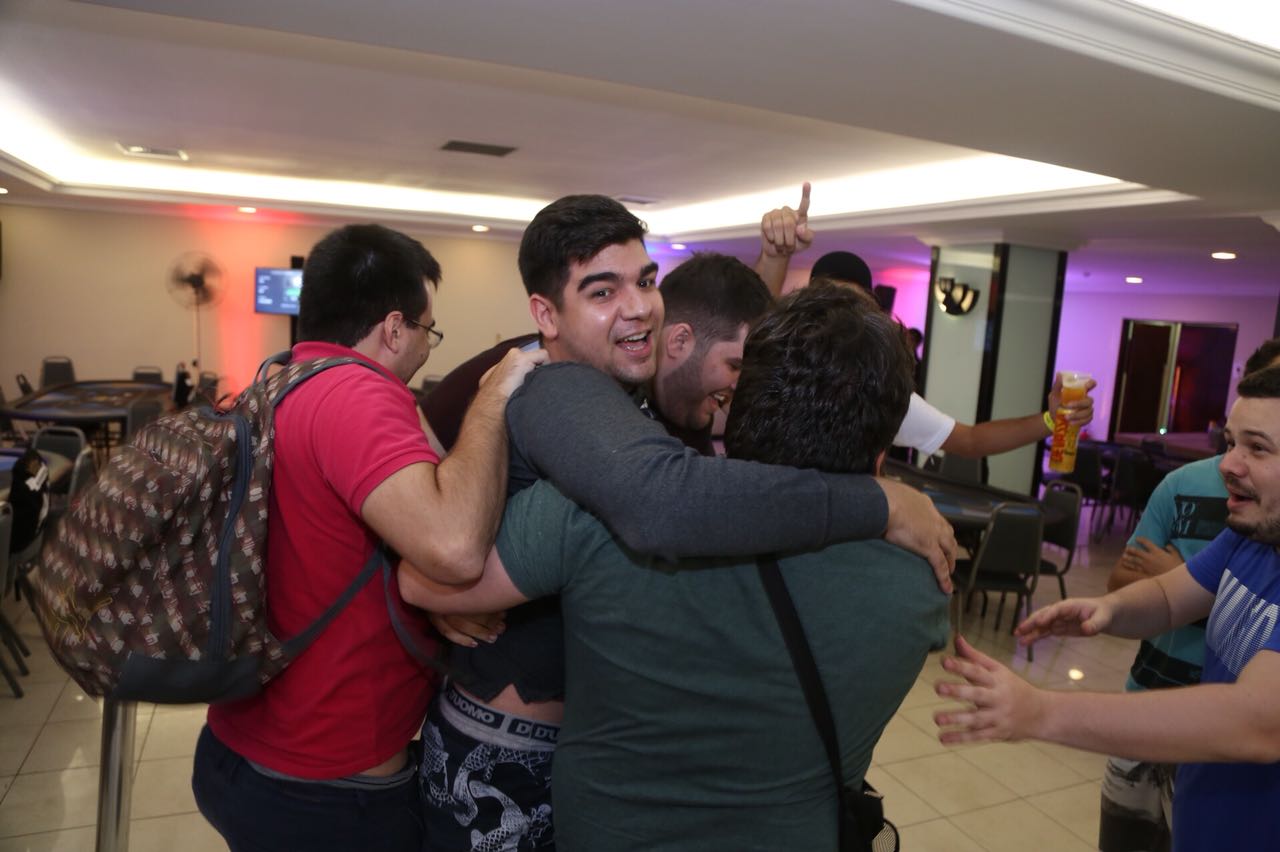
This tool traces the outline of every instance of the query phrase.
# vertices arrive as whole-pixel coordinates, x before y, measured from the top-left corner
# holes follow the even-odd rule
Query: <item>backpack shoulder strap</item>
[[[270,356],[261,363],[255,375],[254,384],[259,384],[265,381],[268,377],[268,372],[271,367],[277,365],[285,365],[291,360],[292,354],[291,350],[285,350]]]

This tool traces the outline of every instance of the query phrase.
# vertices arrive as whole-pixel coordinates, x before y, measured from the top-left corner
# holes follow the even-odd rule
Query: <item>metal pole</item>
[[[117,701],[109,698],[104,700],[102,723],[101,754],[98,805],[96,852],[127,852],[128,847],[135,733],[136,703],[131,701]]]

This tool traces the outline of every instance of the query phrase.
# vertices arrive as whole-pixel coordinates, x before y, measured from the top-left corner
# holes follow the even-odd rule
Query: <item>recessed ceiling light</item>
[[[671,243],[670,246],[671,250],[681,251],[686,249],[686,245],[682,243]]]
[[[1218,260],[1233,260],[1237,257],[1236,253],[1227,251],[1219,251],[1211,253],[1211,258]]]
[[[1,187],[0,188],[0,195],[6,194],[10,191],[7,188]]]
[[[490,227],[486,225],[480,224],[476,224],[471,226],[471,231],[478,233],[485,233],[490,231]]]
[[[1125,278],[1125,282],[1129,284],[1139,284],[1143,283],[1143,278],[1136,276],[1129,276]]]
[[[185,162],[189,160],[189,156],[184,150],[177,148],[167,148],[117,142],[116,147],[123,153],[129,156],[153,159],[178,161]]]
[[[257,208],[250,206],[241,206],[237,208],[238,212],[249,214],[253,214],[257,212]]]

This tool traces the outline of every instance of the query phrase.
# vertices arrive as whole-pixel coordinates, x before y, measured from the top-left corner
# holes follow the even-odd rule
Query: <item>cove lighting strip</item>
[[[192,165],[106,158],[85,152],[61,136],[13,87],[0,79],[0,152],[46,176],[65,191],[80,190],[117,194],[195,196],[247,202],[308,205],[444,215],[523,224],[529,221],[549,200],[442,191],[359,182],[264,175],[202,168]],[[1114,178],[996,154],[978,155],[821,181],[812,215],[816,218],[1084,189],[1129,186]],[[654,235],[671,236],[736,227],[758,222],[762,211],[778,206],[780,198],[793,205],[798,202],[798,187],[787,187],[676,207],[639,211]]]

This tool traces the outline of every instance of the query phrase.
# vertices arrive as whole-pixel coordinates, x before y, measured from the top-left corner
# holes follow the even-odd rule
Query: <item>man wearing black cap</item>
[[[929,456],[939,449],[964,457],[979,458],[1006,452],[1021,446],[1041,441],[1052,433],[1050,414],[1062,406],[1069,410],[1068,419],[1073,427],[1082,428],[1093,419],[1093,402],[1091,397],[1061,405],[1062,382],[1058,375],[1047,398],[1047,411],[971,425],[961,423],[928,403],[918,394],[912,395],[908,412],[893,443],[897,446],[911,447]],[[756,267],[776,298],[781,294],[790,257],[811,245],[814,235],[808,223],[809,184],[805,182],[799,207],[794,210],[786,206],[769,212],[762,220],[762,253]],[[862,258],[849,251],[834,251],[824,255],[816,261],[811,271],[810,282],[821,279],[835,283],[853,285],[874,298],[871,270]],[[1087,387],[1090,391],[1097,383],[1091,380]]]

